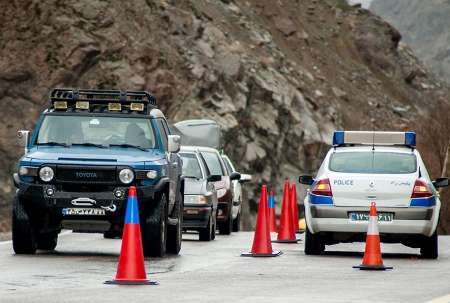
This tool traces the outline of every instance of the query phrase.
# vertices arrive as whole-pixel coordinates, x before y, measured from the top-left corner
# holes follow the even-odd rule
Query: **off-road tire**
[[[47,250],[52,251],[56,248],[58,240],[58,233],[56,232],[50,232],[52,233],[47,233],[38,235],[37,240],[37,248],[43,250]]]
[[[202,241],[210,241],[214,239],[212,239],[213,229],[214,227],[212,213],[209,218],[208,223],[206,227],[199,230],[199,240]]]
[[[426,259],[437,259],[438,257],[438,238],[437,231],[435,231],[431,237],[428,237],[422,242],[420,250],[421,258]]]
[[[19,199],[15,197],[13,202],[12,221],[12,237],[13,249],[16,254],[35,254],[37,248],[37,244],[35,234],[32,225],[28,216],[22,204]]]
[[[168,225],[167,236],[167,252],[171,254],[179,254],[180,250],[181,250],[182,236],[183,210],[184,212],[183,202],[181,192],[178,192],[176,206],[174,213],[177,217],[177,225]]]
[[[163,192],[160,197],[157,205],[153,211],[141,220],[141,228],[143,247],[144,256],[149,257],[164,257],[166,252],[167,228],[167,199],[165,194]]]
[[[306,227],[305,236],[305,242],[304,251],[306,255],[320,255],[325,249],[325,245],[319,233],[313,234],[309,231],[308,227]]]
[[[234,232],[239,232],[240,230],[241,214],[240,210],[237,216],[233,221],[233,225],[232,230]]]

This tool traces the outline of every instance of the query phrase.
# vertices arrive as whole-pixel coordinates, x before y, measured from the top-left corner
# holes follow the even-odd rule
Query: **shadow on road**
[[[324,251],[323,256],[344,257],[358,257],[362,258],[364,254],[363,252],[345,251]],[[406,253],[382,253],[382,257],[385,259],[416,259],[420,258],[420,254]]]

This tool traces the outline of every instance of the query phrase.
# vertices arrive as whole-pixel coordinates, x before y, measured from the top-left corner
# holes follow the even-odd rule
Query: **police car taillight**
[[[332,196],[332,193],[330,184],[329,179],[323,179],[316,182],[311,191],[312,194],[326,196]]]
[[[429,197],[433,196],[433,194],[430,190],[426,183],[420,180],[416,180],[411,198],[420,198]]]

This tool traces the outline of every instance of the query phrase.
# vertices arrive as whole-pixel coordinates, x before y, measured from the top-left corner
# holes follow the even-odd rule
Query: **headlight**
[[[126,184],[130,184],[134,179],[134,173],[131,169],[125,168],[126,169],[122,169],[119,173],[119,179],[122,183]]]
[[[220,198],[224,196],[225,196],[225,195],[227,191],[225,188],[221,188],[223,189],[219,189],[218,188],[217,193],[218,198]]]
[[[151,170],[146,173],[146,177],[149,179],[153,179],[157,178],[158,174],[159,173],[155,170]]]
[[[19,175],[22,176],[37,176],[38,169],[37,167],[21,166],[20,165],[19,171]]]
[[[46,182],[50,182],[54,177],[54,172],[52,168],[45,166],[46,167],[42,167],[39,171],[39,176],[42,181]]]
[[[206,197],[201,195],[185,195],[184,199],[184,203],[189,204],[207,204],[208,202]]]

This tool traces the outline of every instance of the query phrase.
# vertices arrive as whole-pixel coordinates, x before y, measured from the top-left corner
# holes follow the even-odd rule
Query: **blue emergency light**
[[[335,131],[333,135],[333,146],[354,145],[386,145],[384,146],[396,145],[405,146],[413,148],[416,146],[416,133],[411,131],[407,132],[393,132],[371,131]]]

